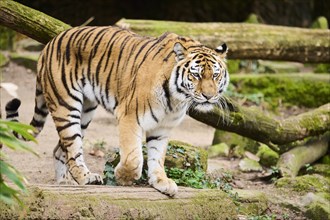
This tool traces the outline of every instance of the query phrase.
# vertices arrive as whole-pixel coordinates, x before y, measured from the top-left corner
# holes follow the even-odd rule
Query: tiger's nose
[[[209,100],[214,96],[212,94],[202,93],[202,95],[205,99]]]

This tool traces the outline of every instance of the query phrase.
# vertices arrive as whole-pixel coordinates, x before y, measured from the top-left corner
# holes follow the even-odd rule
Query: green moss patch
[[[278,105],[279,101],[290,104],[307,107],[317,107],[330,102],[329,90],[330,92],[329,76],[322,74],[281,74],[271,75],[251,74],[249,75],[232,75],[231,82],[234,85],[235,93],[246,95],[247,94],[257,94],[262,93],[264,99],[274,105]],[[228,95],[231,95],[230,90]]]
[[[275,185],[278,187],[283,188],[290,188],[295,191],[300,192],[321,192],[330,193],[330,178],[327,178],[323,176],[316,174],[312,174],[314,175],[306,175],[300,176],[293,178],[288,177],[284,177],[276,181]]]

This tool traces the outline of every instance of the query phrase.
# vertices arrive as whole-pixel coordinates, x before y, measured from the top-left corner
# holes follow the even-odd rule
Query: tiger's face
[[[180,93],[181,99],[187,101],[190,106],[194,106],[197,110],[206,112],[213,109],[214,105],[218,104],[223,94],[226,90],[229,82],[229,76],[225,62],[225,56],[227,52],[227,46],[224,44],[220,46],[215,50],[204,47],[199,47],[188,52],[183,47],[179,42],[174,47],[174,51],[176,54],[177,63],[175,77],[175,84],[178,96]]]

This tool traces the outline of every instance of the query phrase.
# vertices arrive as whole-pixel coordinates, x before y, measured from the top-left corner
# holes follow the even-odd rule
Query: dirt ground
[[[30,184],[55,184],[54,173],[54,169],[52,155],[53,149],[57,143],[58,137],[52,118],[49,115],[44,128],[37,138],[38,144],[30,143],[30,145],[40,156],[39,158],[31,154],[23,152],[14,152],[5,148],[6,153],[8,154],[12,164],[24,174]],[[85,159],[87,164],[91,171],[100,173],[104,170],[105,159],[92,156],[88,154],[93,143],[105,141],[105,150],[119,147],[118,132],[114,116],[107,112],[101,107],[99,107],[92,122],[87,130],[85,138]],[[19,113],[21,122],[29,123],[33,116],[35,87],[35,73],[30,70],[18,65],[14,63],[10,63],[0,70],[2,83],[6,82],[15,83],[18,87],[17,93],[22,102]],[[181,125],[173,130],[169,139],[179,140],[198,146],[206,148],[211,145],[214,131],[213,128],[197,121],[187,116]],[[12,98],[4,90],[0,90],[1,94],[1,109],[3,117],[5,116],[4,108],[6,103]]]

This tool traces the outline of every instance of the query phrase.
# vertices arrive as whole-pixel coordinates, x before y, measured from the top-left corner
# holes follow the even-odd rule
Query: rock
[[[260,160],[260,158],[254,154],[248,151],[245,151],[244,154],[244,156],[252,160],[259,162]]]
[[[256,155],[257,156],[260,158],[260,164],[261,164],[268,167],[275,166],[276,166],[277,162],[279,159],[279,154],[271,149],[266,145],[265,144],[261,144],[258,151]]]
[[[253,171],[260,172],[263,170],[260,164],[256,161],[248,158],[246,158],[242,159],[239,163],[239,169],[244,172],[249,172]]]
[[[330,165],[330,155],[326,155],[321,158],[321,163],[324,164]]]
[[[0,68],[6,66],[8,64],[9,60],[4,54],[0,52]]]
[[[208,156],[209,158],[216,157],[227,157],[229,156],[230,148],[226,143],[222,143],[214,145],[213,145],[208,148]]]
[[[0,50],[11,50],[13,48],[13,44],[14,38],[16,34],[16,32],[12,30],[11,29],[0,25]]]
[[[239,145],[238,145],[234,147],[232,152],[232,156],[239,158],[242,158],[244,155],[245,151],[244,147],[243,147]]]
[[[329,220],[330,218],[330,208],[329,201],[326,197],[328,196],[323,193],[316,194],[309,192],[303,197],[302,202],[306,209],[305,216],[311,219],[316,220]]]
[[[171,168],[175,168],[179,171],[184,170],[189,170],[193,172],[197,171],[201,173],[206,173],[207,169],[207,160],[208,156],[207,151],[201,148],[190,145],[182,142],[176,141],[170,141],[168,145],[165,160],[165,167],[168,172]],[[105,174],[104,183],[107,185],[115,185],[115,181],[113,173],[114,173],[114,169],[117,165],[119,163],[120,159],[119,151],[115,151],[117,152],[113,152],[106,156],[107,160],[105,165],[104,176]],[[145,171],[147,170],[147,149],[144,145],[143,147],[144,163],[143,167],[143,171],[141,181],[143,184],[147,178]]]
[[[15,50],[22,51],[29,51],[31,52],[40,51],[44,48],[44,44],[42,44],[30,38],[25,38],[15,43]]]
[[[10,55],[10,59],[14,62],[19,65],[21,65],[35,72],[36,72],[37,68],[37,63],[39,55],[37,54],[32,55],[30,54],[25,54],[19,53],[21,54],[15,53],[13,53]]]
[[[293,178],[289,177],[285,177],[281,178],[276,181],[275,186],[281,188],[289,188],[293,190],[293,191],[302,192],[319,192],[330,193],[330,178],[327,178],[318,174],[311,174],[313,175],[308,175],[298,176]]]
[[[248,138],[242,136],[235,133],[218,130],[215,130],[213,141],[212,143],[213,145],[221,143],[225,143],[232,148],[235,148],[235,146],[240,146],[246,150],[247,150],[253,153],[256,153],[258,149],[259,145],[259,143],[258,142]]]
[[[259,67],[258,68],[259,72],[264,73],[296,73],[300,72],[300,68],[304,67],[303,66],[302,64],[299,64],[291,62],[287,62],[271,61],[261,61],[261,60],[257,63],[259,63]]]

